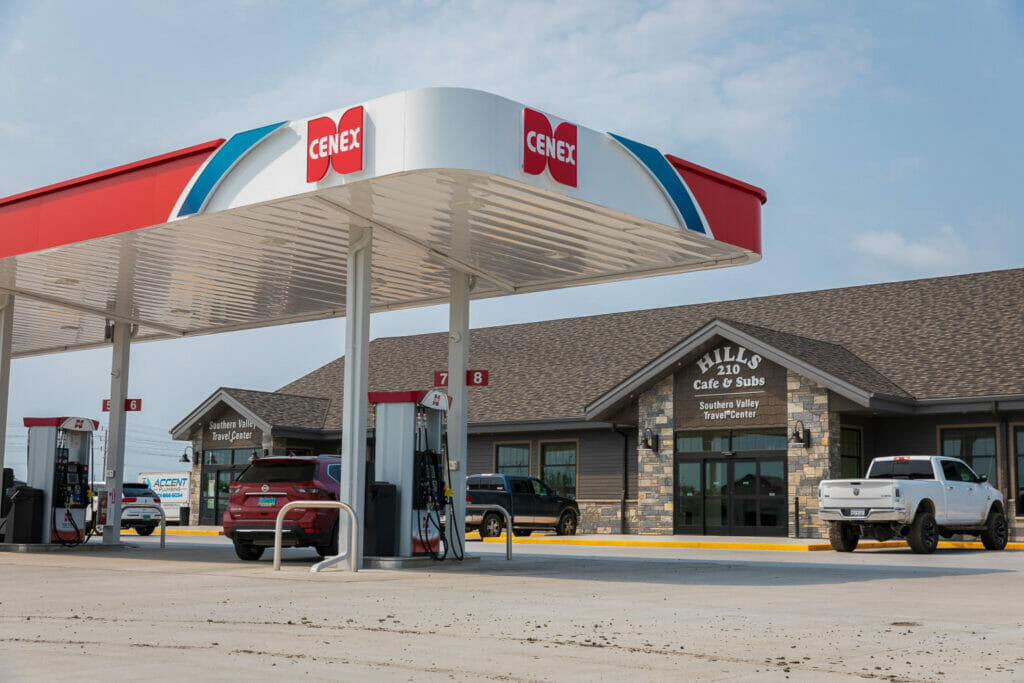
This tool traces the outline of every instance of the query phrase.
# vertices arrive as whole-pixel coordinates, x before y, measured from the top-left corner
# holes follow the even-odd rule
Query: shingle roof
[[[911,395],[879,372],[874,368],[841,345],[786,333],[766,328],[734,321],[724,320],[728,324],[757,338],[778,350],[800,359],[833,376],[871,393],[900,398],[911,398]]]
[[[330,402],[329,398],[299,395],[277,392],[266,392],[229,388],[221,389],[234,398],[251,412],[267,423],[276,427],[307,429],[323,429]]]
[[[580,418],[586,405],[715,318],[757,328],[758,337],[787,347],[795,355],[869,391],[921,399],[1024,394],[1024,308],[1024,269],[1011,270],[664,308],[471,330],[470,367],[490,370],[490,387],[470,389],[469,422],[525,421]],[[430,388],[433,373],[447,366],[446,333],[375,339],[370,348],[370,391]],[[331,399],[325,426],[340,428],[344,360],[340,358],[281,388],[281,392]]]

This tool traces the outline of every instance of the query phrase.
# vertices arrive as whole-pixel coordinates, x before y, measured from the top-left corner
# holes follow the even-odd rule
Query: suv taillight
[[[122,503],[133,503],[137,501],[137,497],[123,497],[122,499]]]
[[[465,497],[465,501],[467,504],[471,504],[472,503],[471,496],[467,493]]]
[[[239,482],[232,482],[229,486],[229,494],[241,490],[242,486]]]
[[[154,496],[153,498],[153,502],[156,504],[160,504],[160,499],[158,496]]]
[[[295,484],[295,490],[299,493],[309,495],[314,495],[324,497],[329,497],[329,492],[322,488],[314,481],[309,481],[303,483]]]

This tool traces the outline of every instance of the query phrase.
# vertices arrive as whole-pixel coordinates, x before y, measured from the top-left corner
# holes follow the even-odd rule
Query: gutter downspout
[[[613,423],[611,429],[623,437],[623,463],[622,484],[620,506],[620,534],[627,535],[626,505],[628,490],[628,475],[629,453],[628,444],[629,436],[629,432],[620,430],[620,425]],[[629,425],[624,426],[629,427]]]

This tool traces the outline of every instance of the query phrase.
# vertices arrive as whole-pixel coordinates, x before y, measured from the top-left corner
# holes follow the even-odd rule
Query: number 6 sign
[[[485,370],[466,370],[466,386],[489,386],[489,371]],[[435,371],[434,376],[434,386],[439,387],[443,387],[448,386],[448,379],[449,373],[446,371]]]

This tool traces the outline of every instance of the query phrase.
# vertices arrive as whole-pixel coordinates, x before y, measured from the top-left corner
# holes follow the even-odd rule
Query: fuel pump
[[[450,405],[450,397],[440,392],[413,391],[409,392],[371,392],[370,401],[376,405],[375,467],[377,480],[395,482],[399,502],[397,544],[398,556],[428,555],[440,560],[449,555],[449,544],[445,538],[445,514],[450,515],[452,510],[451,489],[447,480],[448,469],[443,441],[443,417]],[[451,548],[453,556],[461,560],[462,550],[459,543],[459,548]]]
[[[28,443],[28,486],[43,491],[43,542],[76,545],[86,540],[86,509],[90,503],[89,474],[92,451],[92,435],[99,422],[83,418],[59,417],[55,418],[24,418],[24,425],[29,428]]]

